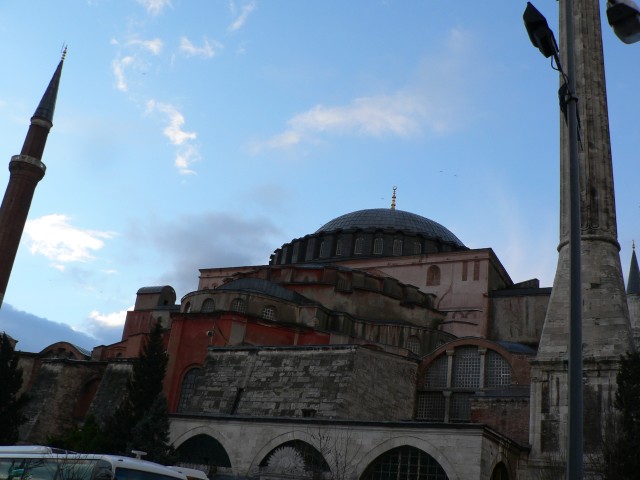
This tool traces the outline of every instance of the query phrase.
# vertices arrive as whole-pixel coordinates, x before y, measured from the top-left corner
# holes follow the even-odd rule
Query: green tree
[[[11,445],[17,442],[18,438],[18,428],[26,419],[23,409],[28,400],[27,396],[18,394],[23,382],[22,372],[18,367],[18,355],[15,351],[7,335],[3,332],[0,338],[0,445]]]
[[[617,418],[612,419],[610,430],[614,433],[609,435],[610,441],[605,443],[604,453],[605,457],[606,471],[605,477],[609,479],[628,480],[637,479],[640,471],[640,426],[640,370],[640,353],[633,352],[621,357],[619,371],[617,377],[617,389],[615,401],[615,406],[618,411]]]
[[[172,450],[168,443],[169,425],[167,415],[167,403],[162,391],[168,360],[164,345],[161,325],[157,323],[153,329],[143,346],[141,354],[134,363],[131,377],[127,384],[127,391],[125,397],[112,418],[105,422],[104,432],[105,450],[111,453],[128,454],[133,449],[147,451],[147,459],[162,462],[170,461]]]

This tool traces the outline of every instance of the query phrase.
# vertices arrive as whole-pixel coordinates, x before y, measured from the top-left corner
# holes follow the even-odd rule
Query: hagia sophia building
[[[136,357],[153,326],[162,325],[169,362],[164,387],[169,407],[171,441],[176,448],[180,464],[204,470],[211,479],[514,480],[549,478],[562,466],[568,414],[567,371],[569,307],[569,206],[566,194],[561,196],[558,266],[553,287],[541,288],[537,279],[514,283],[492,248],[471,249],[450,230],[424,216],[396,208],[395,190],[391,206],[342,214],[276,248],[264,265],[200,268],[197,290],[178,298],[170,285],[140,287],[133,310],[128,312],[120,343],[98,346],[91,353],[63,341],[36,353],[21,353],[20,364],[31,399],[20,441],[41,444],[53,433],[81,425],[90,414],[103,419],[115,412]],[[583,330],[584,443],[585,458],[599,455],[608,416],[613,412],[619,356],[636,349],[640,335],[640,272],[634,251],[625,287],[620,263],[608,129],[593,127],[607,120],[603,70],[590,59],[576,62],[582,97],[592,107],[582,112],[583,144],[579,162],[584,166],[581,227]],[[43,174],[42,151],[51,125],[62,61],[34,117],[21,154],[11,158],[11,175],[0,214],[0,288],[5,288],[14,258],[7,260],[23,226],[8,209],[29,202]],[[597,17],[579,28],[577,34],[593,53]],[[561,153],[561,191],[568,192],[568,153],[564,147]]]

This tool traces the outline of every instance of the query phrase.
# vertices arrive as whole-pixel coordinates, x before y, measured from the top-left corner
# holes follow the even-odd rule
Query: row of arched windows
[[[231,302],[230,311],[245,314],[247,311],[247,303],[244,299],[236,298]],[[275,320],[277,309],[272,305],[263,306],[261,317],[266,320]],[[216,311],[215,301],[211,298],[207,298],[203,302],[200,309],[200,313],[211,313]],[[191,302],[187,302],[184,307],[184,313],[192,313],[192,307]]]

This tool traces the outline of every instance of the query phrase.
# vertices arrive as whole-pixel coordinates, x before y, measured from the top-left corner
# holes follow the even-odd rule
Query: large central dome
[[[429,254],[434,253],[467,250],[466,246],[450,231],[440,224],[422,216],[393,208],[387,209],[380,208],[355,211],[338,217],[326,223],[315,232],[293,240],[274,251],[270,259],[270,264],[288,264],[321,262],[325,263],[338,262],[351,259],[365,259]]]
[[[322,232],[326,233],[339,230],[363,229],[361,230],[376,229],[388,230],[388,229],[410,233],[420,234],[427,238],[453,244],[460,247],[464,247],[463,243],[448,229],[436,222],[429,219],[413,213],[394,209],[377,208],[356,211],[338,217],[326,223],[314,233],[318,234]]]

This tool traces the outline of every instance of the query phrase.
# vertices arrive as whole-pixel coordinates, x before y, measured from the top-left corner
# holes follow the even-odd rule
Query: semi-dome
[[[342,215],[328,222],[318,229],[315,233],[330,232],[340,230],[360,229],[365,230],[372,229],[389,229],[409,233],[420,234],[427,238],[438,240],[456,245],[464,248],[464,244],[449,230],[437,222],[413,213],[395,209],[378,208],[361,210]]]

